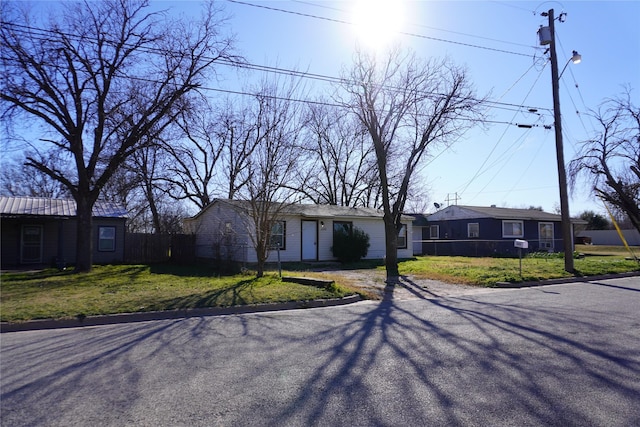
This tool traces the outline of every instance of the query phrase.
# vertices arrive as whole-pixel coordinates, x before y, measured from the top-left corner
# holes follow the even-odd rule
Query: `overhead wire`
[[[583,120],[579,110],[573,98],[571,91],[568,86],[565,79],[559,78],[565,88],[571,102],[573,106],[575,113],[579,120],[585,133],[590,134]],[[573,138],[570,131],[568,126],[563,126],[563,135],[565,135],[567,142],[568,140],[575,156],[579,153],[576,147],[576,138]],[[556,34],[556,39],[561,48],[562,51],[566,51],[559,36]],[[572,67],[568,67],[569,72],[573,77]],[[567,65],[569,65],[569,61],[572,61],[570,57],[567,61]],[[575,82],[575,76],[574,81],[577,90],[578,86]]]
[[[318,81],[340,84],[346,82],[343,78],[321,74],[264,65],[235,61],[223,58],[215,60],[222,65],[238,68],[273,73]],[[546,108],[542,107],[529,106],[490,100],[484,100],[485,104],[491,105],[494,108],[509,111],[520,111],[524,109],[550,110]],[[5,23],[29,35],[42,40],[49,40],[49,35],[52,31],[39,28],[11,23]],[[222,89],[215,89],[210,87],[206,90],[213,90],[218,92],[242,94],[248,95],[248,93],[238,91]],[[151,53],[160,53],[160,51],[146,46],[145,50]],[[64,34],[68,37],[80,39],[80,37],[69,34]],[[395,89],[388,86],[385,86],[390,89]],[[442,95],[433,93],[430,95]],[[490,120],[486,123],[493,123]],[[505,122],[495,122],[498,123],[507,123]]]
[[[290,13],[318,19],[331,20],[325,17],[320,17],[316,15],[290,11],[278,8],[269,7],[265,7],[251,3],[237,0],[227,0],[231,2],[255,7],[259,7],[275,11],[286,13]],[[495,145],[475,175],[464,187],[463,193],[475,178],[485,172],[482,169],[488,161],[506,133],[506,127],[505,131]],[[440,39],[406,32],[401,32],[400,34],[404,35],[441,41],[475,47],[480,47],[480,46]],[[538,125],[523,125],[513,122],[517,113],[521,111],[519,108],[510,122],[503,122],[502,124],[516,125],[517,126],[527,128],[531,128]],[[489,166],[489,170],[500,161],[503,156],[501,156]],[[519,81],[523,77],[521,77],[505,92],[509,92]],[[537,56],[533,54],[533,62],[532,67],[536,65],[537,61]],[[352,24],[348,21],[334,20],[334,22],[339,22],[348,24]],[[431,160],[432,161],[443,154],[447,150],[444,150]],[[489,185],[495,178],[495,175],[486,185],[485,187]],[[494,50],[503,51],[501,49],[488,48],[490,50]],[[508,148],[511,149],[516,144],[518,140]],[[300,3],[309,4],[314,4],[307,2],[297,1]],[[503,52],[508,53],[514,53],[516,52],[505,51]],[[542,72],[544,65],[540,71]],[[546,109],[545,110],[550,111],[550,109]],[[542,125],[546,128],[549,127]],[[462,34],[468,36],[468,34]],[[484,46],[480,48],[486,48]],[[525,56],[531,56],[530,54]],[[529,70],[527,70],[526,75]],[[539,80],[540,75],[538,77]]]
[[[518,43],[511,41],[503,40],[482,36],[467,33],[440,28],[421,24],[412,23],[411,25],[416,27],[448,33],[468,37],[484,40],[517,46],[522,47],[531,48],[531,46],[522,43]],[[325,9],[339,12],[344,13],[348,13],[348,11],[342,8],[334,7],[309,1],[295,0],[289,0],[293,3],[297,3],[306,5]]]
[[[318,15],[300,12],[269,6],[237,0],[227,0],[228,2],[268,10],[305,17],[315,19],[331,22],[349,25],[355,25],[354,23],[346,20],[326,17]],[[520,52],[512,51],[485,46],[462,42],[413,33],[400,31],[399,34],[406,36],[423,39],[458,45],[502,53],[526,57],[530,57],[533,55]]]
[[[505,128],[503,132],[494,145],[485,159],[470,179],[464,185],[459,188],[458,193],[462,194],[466,191],[476,178],[485,173],[483,169],[497,148],[504,138],[507,132],[508,128]],[[538,76],[525,96],[523,102],[526,100],[533,90],[544,70],[544,68],[539,71]],[[511,120],[512,123],[515,120],[517,113],[516,113]],[[495,163],[495,162],[490,166],[491,168]],[[492,178],[489,183],[494,179]],[[484,188],[486,188],[487,184]]]
[[[521,10],[531,13],[531,14],[536,15],[536,11],[524,7],[518,6],[512,2],[511,2],[495,1],[495,0],[491,2],[498,4],[509,7]]]
[[[303,78],[332,83],[341,83],[343,79],[331,76],[275,67],[244,62],[242,63],[221,58],[218,62],[225,65],[258,71],[282,74]],[[494,108],[510,111],[515,111],[514,119],[523,108],[531,110],[551,110],[543,108],[488,100],[486,102]],[[235,0],[227,0],[231,2],[270,10],[332,21],[351,25],[350,22],[312,15],[289,11],[282,9]],[[482,46],[413,34],[405,33],[412,36],[484,49],[494,50],[515,55],[520,53],[490,48]],[[207,87],[203,87],[199,89],[222,93],[249,96],[255,96],[255,94],[244,91]],[[338,106],[329,102],[281,97],[270,95],[271,98],[296,102],[333,106]],[[501,137],[472,179],[464,188],[468,188],[469,184],[476,178],[499,144],[505,133]],[[520,124],[509,121],[485,120],[485,123],[527,127]],[[47,30],[29,27],[25,27],[32,31],[46,37]],[[530,71],[531,67],[499,98],[501,99]]]

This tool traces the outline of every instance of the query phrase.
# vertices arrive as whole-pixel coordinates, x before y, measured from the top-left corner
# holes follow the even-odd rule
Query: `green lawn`
[[[193,267],[166,265],[94,266],[92,272],[84,274],[74,274],[70,271],[60,272],[54,269],[28,273],[6,273],[2,275],[0,296],[1,306],[0,320],[9,322],[47,318],[70,318],[78,316],[205,307],[222,307],[251,304],[309,300],[341,297],[357,293],[339,285],[324,288],[281,281],[276,274],[268,274],[258,280],[252,275],[217,276],[215,272],[205,267]]]
[[[0,279],[0,320],[11,322],[48,318],[72,318],[76,316],[207,307],[222,307],[263,303],[312,300],[341,297],[358,293],[368,297],[351,279],[334,274],[309,272],[310,264],[288,264],[284,274],[335,280],[336,284],[327,288],[284,282],[273,272],[257,280],[252,273],[220,276],[213,270],[205,266],[144,265],[95,266],[91,273],[80,274],[52,269],[37,272],[3,273]],[[562,257],[555,254],[551,256],[534,256],[523,258],[521,277],[518,259],[500,258],[479,258],[426,256],[400,262],[400,273],[417,279],[426,278],[452,283],[493,286],[498,282],[534,281],[572,276],[563,270],[564,262]],[[638,271],[640,267],[636,261],[624,259],[630,255],[616,247],[580,246],[575,249],[585,256],[575,260],[577,275],[583,276]],[[385,269],[380,261],[364,261],[344,267],[348,269]],[[640,254],[640,248],[635,248],[636,254]],[[338,268],[334,265],[327,269]]]
[[[520,282],[572,277],[573,275],[564,271],[564,260],[562,254],[553,254],[543,255],[533,254],[522,259],[522,275],[520,275],[520,260],[516,258],[489,258],[425,256],[400,263],[400,273],[411,275],[417,278],[426,278],[439,280],[451,283],[469,284],[483,286],[494,286],[499,282]],[[640,265],[636,261],[625,259],[631,255],[623,248],[607,246],[576,245],[576,253],[580,254],[579,259],[574,259],[574,267],[576,271],[576,276],[589,276],[613,273],[620,273],[640,270]],[[634,247],[634,251],[636,255],[640,254],[640,248]]]

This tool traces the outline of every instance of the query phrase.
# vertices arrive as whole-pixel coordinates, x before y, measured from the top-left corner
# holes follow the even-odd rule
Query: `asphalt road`
[[[1,426],[468,426],[640,426],[640,277],[518,289],[508,289],[433,299],[409,298],[359,303],[347,306],[267,313],[181,319],[82,328],[7,333],[1,334],[0,371],[1,377],[0,416]]]

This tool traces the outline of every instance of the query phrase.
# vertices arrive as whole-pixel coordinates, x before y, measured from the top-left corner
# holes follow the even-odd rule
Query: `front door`
[[[302,220],[302,260],[317,260],[317,221]]]
[[[25,225],[22,227],[21,246],[21,263],[27,264],[32,263],[42,263],[42,226],[38,225]]]

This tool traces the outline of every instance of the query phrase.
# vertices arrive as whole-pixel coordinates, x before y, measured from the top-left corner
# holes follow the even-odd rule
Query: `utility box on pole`
[[[551,43],[551,31],[549,26],[540,26],[539,31],[538,29],[539,42],[542,47]]]

